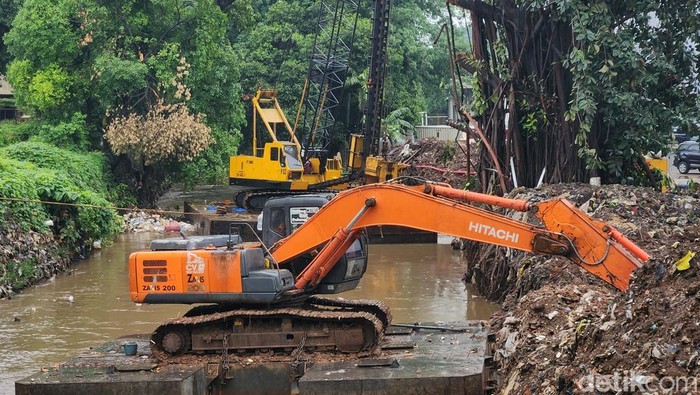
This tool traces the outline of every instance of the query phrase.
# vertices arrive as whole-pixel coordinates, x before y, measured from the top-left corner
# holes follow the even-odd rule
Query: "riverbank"
[[[88,257],[97,248],[101,248],[102,240],[87,244],[77,240],[63,238],[60,230],[55,234],[50,225],[44,233],[25,229],[17,222],[8,219],[0,229],[0,299],[11,298],[17,293],[26,288],[40,283],[51,278],[56,275],[68,271],[73,263]],[[130,212],[122,216],[123,222],[121,226],[122,233],[163,232],[182,232],[189,233],[195,231],[195,227],[189,223],[176,221],[172,218],[145,212]]]
[[[608,222],[651,255],[649,262],[635,272],[629,290],[623,293],[597,279],[564,258],[532,255],[484,245],[470,245],[467,252],[470,264],[468,278],[475,282],[482,294],[503,302],[502,311],[494,315],[490,322],[491,330],[497,333],[495,358],[501,375],[500,390],[504,393],[574,393],[609,388],[600,392],[659,388],[675,379],[700,375],[699,351],[700,327],[693,314],[700,304],[700,266],[697,259],[682,260],[698,250],[700,235],[700,200],[697,195],[662,193],[646,188],[611,185],[596,187],[584,184],[563,184],[536,189],[517,189],[510,197],[534,201],[540,201],[556,197],[565,197],[593,217]],[[522,221],[532,221],[530,214],[509,213]],[[683,388],[672,388],[678,392],[683,392]]]

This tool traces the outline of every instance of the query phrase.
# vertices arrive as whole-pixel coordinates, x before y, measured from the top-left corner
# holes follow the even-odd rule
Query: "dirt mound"
[[[394,147],[389,153],[389,160],[405,163],[409,166],[402,171],[402,176],[420,177],[433,181],[444,182],[461,189],[470,184],[475,182],[474,175],[474,166],[468,166],[466,141],[444,141],[434,138],[427,138],[416,142],[412,142],[402,146]],[[470,152],[470,160],[474,164],[478,158],[478,149],[476,144],[472,144]]]
[[[504,301],[503,310],[492,318],[491,327],[497,334],[495,358],[498,362],[503,393],[567,393],[594,392],[605,393],[654,391],[671,388],[679,392],[700,390],[700,320],[694,313],[700,305],[700,256],[691,260],[689,269],[679,271],[676,262],[690,252],[700,250],[700,200],[695,196],[659,193],[651,189],[613,185],[598,187],[582,184],[561,184],[534,190],[515,190],[510,197],[539,201],[559,196],[567,198],[593,217],[610,223],[651,255],[652,259],[636,272],[629,290],[622,294],[563,258],[536,256],[488,246],[471,245],[468,251],[471,263],[468,275],[486,295]],[[521,220],[532,220],[529,214],[511,214]]]

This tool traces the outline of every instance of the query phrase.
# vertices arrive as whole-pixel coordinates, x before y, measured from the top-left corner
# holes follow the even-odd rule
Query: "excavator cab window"
[[[270,154],[270,160],[273,161],[278,161],[279,159],[279,149],[276,147],[271,147]]]
[[[284,210],[283,208],[275,208],[270,211],[270,228],[273,232],[282,237],[287,236],[286,227],[286,220]]]

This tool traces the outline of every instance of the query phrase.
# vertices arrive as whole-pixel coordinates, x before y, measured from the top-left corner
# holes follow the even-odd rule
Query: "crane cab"
[[[230,157],[229,169],[230,184],[249,187],[264,188],[271,188],[285,190],[307,190],[308,182],[301,179],[304,169],[301,162],[298,146],[294,143],[279,141],[265,143],[260,156],[248,155],[238,155]]]

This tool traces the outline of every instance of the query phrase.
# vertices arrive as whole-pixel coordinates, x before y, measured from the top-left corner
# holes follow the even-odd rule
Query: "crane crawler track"
[[[290,190],[277,190],[271,189],[269,190],[258,190],[242,191],[237,193],[234,199],[237,205],[251,211],[257,212],[262,211],[267,200],[277,197],[282,197],[294,195],[322,194],[325,193],[334,194],[338,192],[333,190],[325,189]]]
[[[387,307],[382,302],[366,301],[357,302],[314,297],[303,307],[293,307],[269,309],[248,308],[217,311],[218,306],[203,306],[195,307],[183,316],[169,321],[158,327],[151,336],[151,351],[159,361],[172,361],[178,357],[187,355],[219,353],[232,351],[238,353],[259,353],[280,352],[290,354],[299,347],[318,352],[336,352],[367,355],[375,350],[382,338],[391,316]]]

